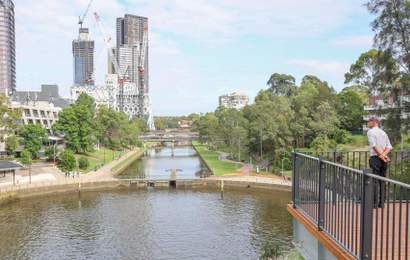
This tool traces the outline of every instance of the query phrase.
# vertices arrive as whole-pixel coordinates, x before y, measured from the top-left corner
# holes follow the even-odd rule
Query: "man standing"
[[[370,158],[369,163],[370,167],[373,171],[373,174],[384,177],[386,177],[387,164],[391,161],[388,155],[392,148],[388,135],[381,129],[379,128],[380,122],[376,117],[371,117],[368,122],[368,127],[370,128],[367,133],[370,150]],[[385,195],[385,183],[379,180],[375,180],[375,189],[374,191],[375,197],[374,203],[376,207],[383,207]]]

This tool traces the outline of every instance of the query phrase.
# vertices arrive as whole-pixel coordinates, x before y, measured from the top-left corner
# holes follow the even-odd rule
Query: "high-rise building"
[[[116,57],[120,67],[120,69],[125,71],[128,66],[128,74],[131,81],[137,84],[141,97],[149,92],[149,51],[148,40],[148,18],[134,15],[127,14],[122,18],[117,18],[117,40]],[[143,68],[139,68],[141,64]],[[144,45],[144,40],[147,43]]]
[[[94,85],[94,50],[95,46],[94,41],[89,38],[89,32],[88,28],[79,28],[79,35],[78,39],[74,40],[72,44],[72,48],[74,61],[74,85],[78,85],[82,86],[87,85]]]
[[[223,107],[228,108],[240,109],[248,105],[249,99],[249,98],[247,95],[241,94],[237,92],[236,92],[229,94],[220,96],[219,99],[219,106]]]
[[[14,8],[14,3],[10,0],[0,0],[0,94],[4,94],[9,95],[13,93],[16,89],[16,64],[15,41],[15,31]]]

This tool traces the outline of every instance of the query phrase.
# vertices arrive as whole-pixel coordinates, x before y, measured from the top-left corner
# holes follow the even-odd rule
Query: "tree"
[[[353,64],[351,66],[349,70],[345,75],[345,83],[347,84],[351,83],[358,84],[366,89],[370,94],[376,91],[386,87],[386,85],[393,82],[398,78],[399,74],[399,68],[397,63],[389,53],[374,49],[373,49],[361,54],[357,61]]]
[[[1,94],[0,95],[0,142],[3,142],[8,135],[11,135],[15,133],[18,128],[19,121],[21,117],[21,112],[20,110],[14,109],[9,108],[9,103],[8,99],[5,95]]]
[[[364,106],[362,99],[358,93],[352,90],[348,89],[341,92],[336,96],[338,97],[340,106],[338,110],[338,115],[340,122],[341,127],[346,130],[351,131],[360,130],[363,122]]]
[[[38,124],[27,124],[29,125],[24,125],[20,130],[19,134],[22,139],[22,144],[24,145],[24,149],[29,150],[33,158],[38,158],[40,149],[42,148],[43,142],[47,140],[47,134],[46,129],[43,128],[42,125]]]
[[[89,166],[90,165],[89,160],[85,157],[80,157],[78,161],[79,169],[84,170],[86,170]]]
[[[6,146],[6,150],[8,155],[14,155],[16,150],[18,146],[18,140],[16,136],[15,135],[11,135],[6,138],[6,143],[5,141]]]
[[[122,112],[118,112],[110,108],[102,107],[98,110],[95,121],[96,127],[96,135],[99,141],[99,142],[112,149],[116,149],[127,148],[136,145],[138,141],[138,135],[140,131],[137,126],[139,126],[138,121],[132,120],[128,120],[126,114]]]
[[[59,152],[57,148],[53,146],[48,146],[45,150],[45,154],[46,156],[48,161],[54,161],[54,160],[58,153]]]
[[[32,152],[26,149],[24,149],[21,154],[21,160],[22,164],[29,168],[29,183],[31,183],[31,174],[32,156]]]
[[[57,166],[60,170],[66,174],[66,175],[71,172],[76,168],[76,160],[73,151],[66,149],[66,150],[59,154],[59,162]]]
[[[391,62],[385,59],[380,62],[383,64],[383,70],[379,73],[387,75],[384,86],[380,85],[379,92],[386,93],[393,100],[396,107],[401,107],[402,111],[398,112],[394,109],[389,112],[387,117],[391,119],[401,119],[396,122],[393,130],[398,130],[401,135],[409,130],[410,126],[410,118],[404,118],[399,115],[403,112],[410,113],[410,102],[401,98],[404,95],[409,95],[410,91],[410,5],[409,1],[401,0],[388,1],[378,0],[370,0],[367,4],[367,8],[371,14],[375,15],[375,19],[372,23],[372,29],[376,34],[374,38],[374,44],[377,48],[395,61],[396,66],[390,66]]]
[[[53,126],[54,131],[63,133],[68,147],[77,153],[84,153],[92,150],[96,140],[96,133],[94,121],[95,111],[95,104],[93,99],[86,94],[82,93],[74,104],[69,107],[64,109],[60,112],[58,121]]]
[[[267,83],[269,87],[269,91],[271,91],[273,95],[280,96],[291,96],[294,92],[296,88],[295,82],[295,78],[293,76],[286,74],[273,73],[270,77]]]

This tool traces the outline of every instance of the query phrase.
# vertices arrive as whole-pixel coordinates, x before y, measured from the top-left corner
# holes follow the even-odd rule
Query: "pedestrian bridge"
[[[189,142],[194,140],[198,140],[199,136],[198,133],[194,132],[184,131],[154,131],[139,136],[139,139],[143,141],[152,142]]]
[[[393,179],[373,175],[370,170],[363,170],[352,168],[337,162],[336,157],[332,160],[299,153],[293,153],[292,204],[288,205],[288,210],[294,218],[294,241],[305,259],[410,259],[410,185]],[[410,173],[403,171],[401,177],[405,175]]]

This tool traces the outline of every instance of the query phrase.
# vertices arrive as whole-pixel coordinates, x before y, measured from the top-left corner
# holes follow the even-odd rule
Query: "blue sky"
[[[372,19],[363,6],[364,0],[298,0],[292,1],[262,0],[122,0],[95,0],[85,23],[90,28],[92,36],[96,43],[96,75],[97,83],[102,84],[106,70],[106,55],[105,46],[92,14],[98,11],[108,32],[115,38],[115,18],[128,13],[149,17],[150,33],[150,85],[153,110],[155,115],[179,115],[191,113],[212,111],[216,108],[219,95],[235,91],[239,91],[249,95],[252,100],[259,90],[266,87],[266,82],[272,72],[288,73],[295,76],[298,83],[305,74],[314,74],[327,81],[337,90],[344,88],[343,75],[359,55],[371,47],[373,34],[369,25]],[[77,35],[77,18],[85,9],[89,0],[15,0],[16,11],[17,49],[17,86],[18,90],[37,89],[44,83],[55,83],[60,86],[62,94],[68,96],[72,80],[72,65],[71,42]]]

